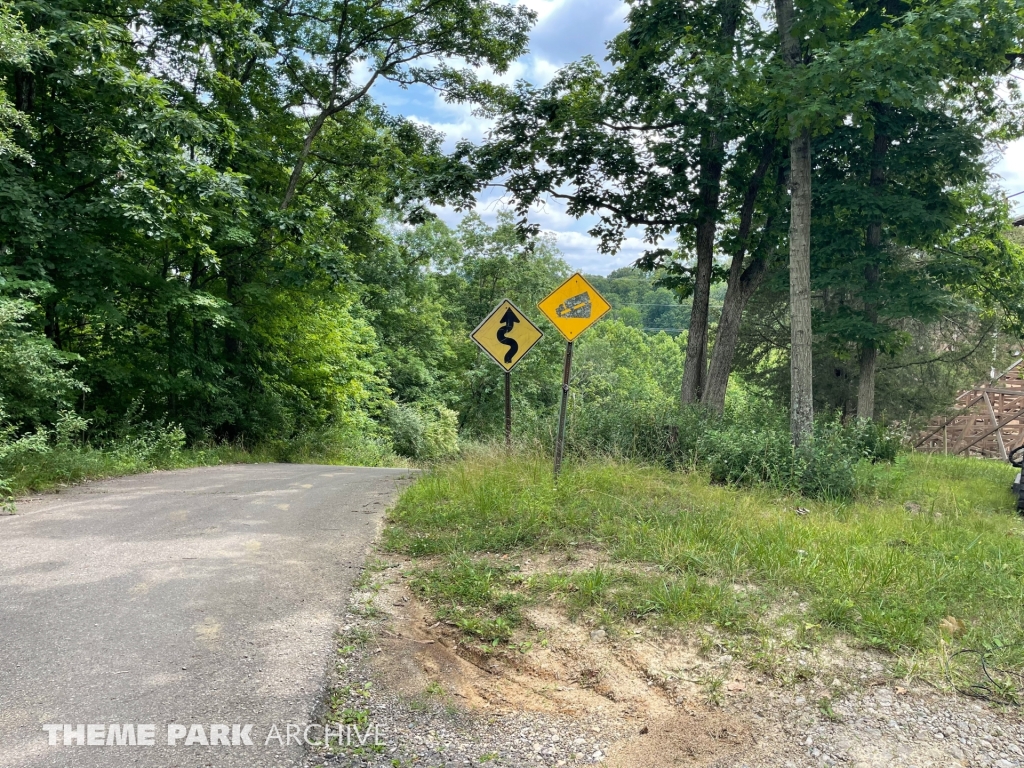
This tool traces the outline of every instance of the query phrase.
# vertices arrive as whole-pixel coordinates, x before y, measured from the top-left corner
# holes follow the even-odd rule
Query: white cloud
[[[617,253],[613,255],[602,254],[597,251],[595,241],[586,234],[569,230],[558,231],[544,229],[544,233],[549,233],[555,236],[557,243],[567,262],[573,267],[581,271],[594,274],[606,274],[618,268],[628,266],[635,262],[647,248],[639,238],[632,237],[626,239]]]
[[[598,248],[598,240],[586,233],[597,221],[596,216],[587,216],[577,220],[566,213],[564,203],[554,200],[532,207],[529,218],[532,223],[538,225],[542,233],[553,236],[566,261],[574,268],[593,274],[606,274],[614,270],[634,263],[650,246],[643,242],[640,231],[630,230],[616,254],[602,254]],[[509,207],[511,201],[505,198],[499,189],[490,189],[479,196],[473,211],[492,226],[496,223],[499,212]],[[435,213],[452,228],[457,227],[464,214],[445,208],[434,208]]]

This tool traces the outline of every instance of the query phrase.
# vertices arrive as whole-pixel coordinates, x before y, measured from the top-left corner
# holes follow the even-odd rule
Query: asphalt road
[[[314,723],[334,651],[334,634],[343,622],[347,595],[387,507],[410,471],[302,465],[242,465],[149,474],[92,484],[20,503],[17,515],[0,518],[0,768],[283,768],[300,764],[304,747],[266,740],[277,729],[285,742],[288,725]],[[106,745],[111,724],[134,725],[137,742],[147,725],[154,727],[154,746]],[[210,742],[214,725],[227,725],[238,746],[203,746],[196,724]],[[77,725],[105,727],[91,733],[103,746],[74,743]],[[168,729],[176,724],[192,731],[168,747]],[[69,729],[44,729],[46,724],[73,726]]]

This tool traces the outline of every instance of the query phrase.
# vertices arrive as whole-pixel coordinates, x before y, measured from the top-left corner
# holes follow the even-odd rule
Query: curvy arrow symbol
[[[500,343],[509,347],[509,351],[505,355],[504,361],[506,365],[511,363],[518,351],[519,347],[518,343],[513,339],[507,337],[507,333],[513,330],[514,325],[522,321],[510,307],[500,320],[504,325],[498,330],[496,335],[497,339]]]

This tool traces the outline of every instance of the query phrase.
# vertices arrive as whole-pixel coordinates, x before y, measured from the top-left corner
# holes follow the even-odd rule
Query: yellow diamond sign
[[[500,366],[506,371],[511,371],[543,336],[542,331],[538,328],[511,302],[506,299],[501,302],[480,324],[471,334],[471,338]]]
[[[609,303],[577,272],[567,280],[558,288],[538,304],[539,308],[569,342],[573,340],[611,309]]]

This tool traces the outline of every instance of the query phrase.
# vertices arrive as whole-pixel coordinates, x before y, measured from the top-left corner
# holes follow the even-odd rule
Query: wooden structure
[[[962,392],[957,399],[957,408],[954,415],[934,418],[929,426],[920,436],[915,446],[918,451],[999,459],[1006,460],[1010,452],[1024,442],[1024,359],[1021,359],[989,384]]]

